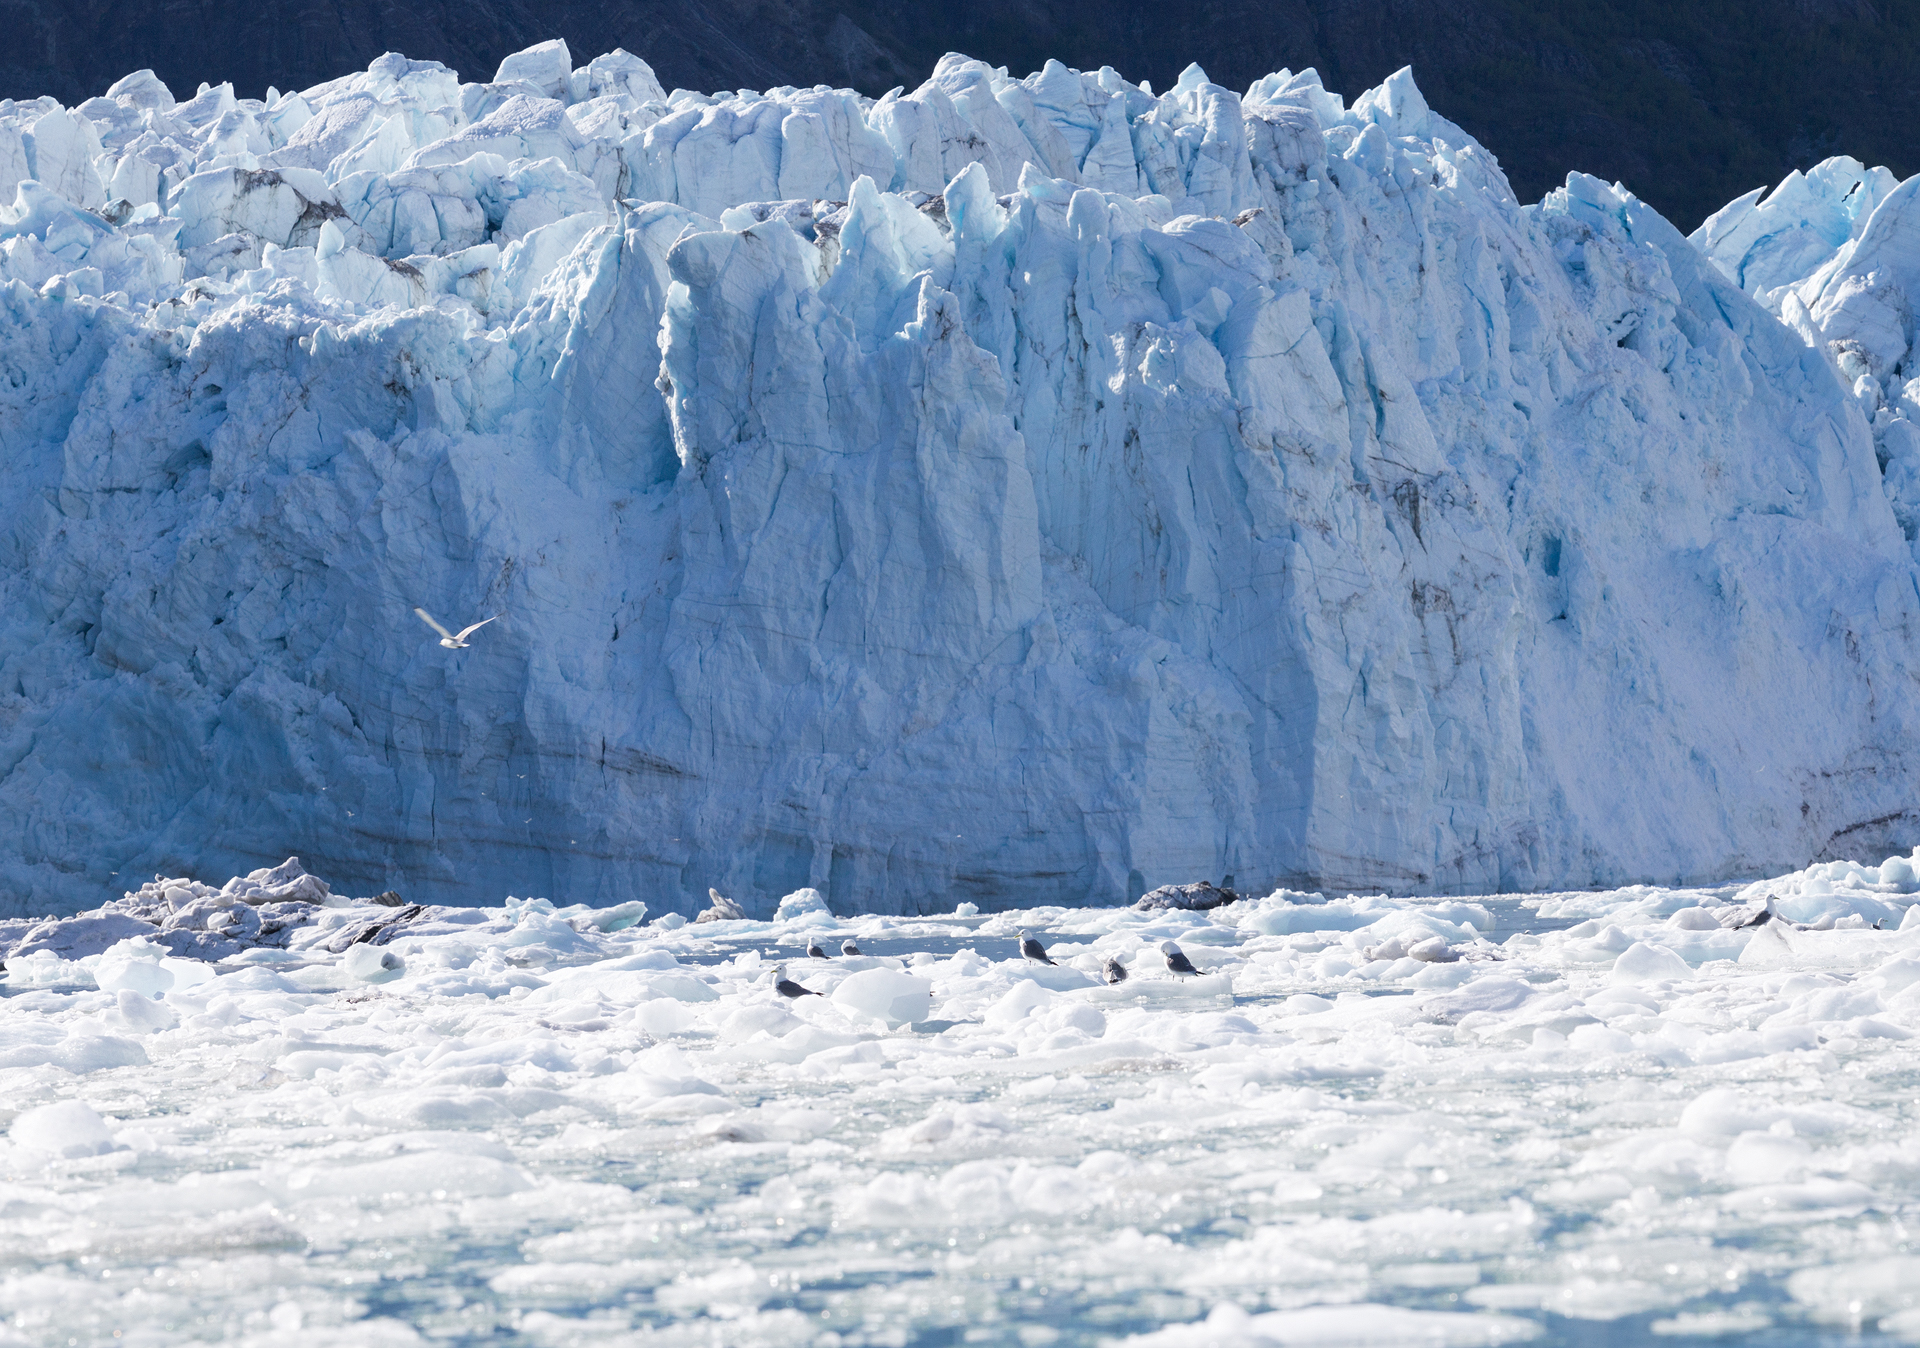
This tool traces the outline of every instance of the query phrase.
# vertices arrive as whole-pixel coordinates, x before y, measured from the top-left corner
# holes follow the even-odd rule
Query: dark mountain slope
[[[1351,96],[1410,63],[1431,102],[1497,153],[1522,197],[1532,200],[1576,169],[1623,181],[1685,227],[1737,194],[1840,151],[1910,174],[1920,166],[1920,0],[1574,0],[1546,7],[1515,0],[1200,0],[1176,7],[1139,0],[524,0],[328,0],[268,0],[241,6],[205,0],[0,0],[0,96],[51,94],[73,104],[144,65],[187,95],[202,81],[231,79],[243,95],[310,84],[359,67],[387,49],[444,61],[470,78],[487,78],[503,55],[552,35],[564,36],[580,59],[620,45],[649,59],[666,84],[704,89],[847,83],[871,93],[919,82],[944,50],[961,50],[1024,73],[1052,56],[1085,69],[1105,64],[1162,88],[1194,59],[1218,82],[1239,88],[1276,67],[1318,66],[1328,86]]]

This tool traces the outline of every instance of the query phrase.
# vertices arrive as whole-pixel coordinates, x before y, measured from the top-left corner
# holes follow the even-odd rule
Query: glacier
[[[1920,258],[1891,224],[1871,267],[1828,173],[1746,281],[1729,219],[1691,242],[1624,188],[1583,176],[1523,207],[1484,148],[1427,106],[1406,70],[1348,105],[1308,70],[1228,91],[1192,67],[1166,92],[1051,63],[1027,79],[952,55],[914,92],[663,90],[643,60],[619,51],[582,65],[557,41],[511,56],[485,84],[394,54],[324,86],[244,101],[223,84],[181,101],[147,71],[80,105],[0,103],[0,615],[0,904],[10,916],[83,910],[151,875],[240,875],[294,852],[347,891],[488,904],[509,893],[694,912],[716,886],[758,917],[804,886],[841,914],[1114,902],[1180,881],[1434,893],[1703,882],[1912,845],[1919,582],[1891,399],[1893,332],[1864,280]],[[1855,315],[1878,403],[1813,329]],[[467,651],[443,651],[409,611],[418,604],[458,626],[498,612]],[[1790,314],[1766,294],[1820,265],[1832,284]],[[1913,192],[1873,178],[1879,221]]]
[[[1871,425],[1888,498],[1910,545],[1920,539],[1920,362],[1914,354],[1915,308],[1920,292],[1920,178],[1899,182],[1890,171],[1841,156],[1789,177],[1769,191],[1750,192],[1707,219],[1692,237],[1721,271],[1827,358]]]

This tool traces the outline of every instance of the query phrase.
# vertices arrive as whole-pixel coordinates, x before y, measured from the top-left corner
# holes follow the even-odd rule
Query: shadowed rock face
[[[1841,151],[1907,175],[1920,167],[1911,130],[1920,111],[1920,19],[1906,6],[1778,0],[1684,7],[1638,0],[1535,6],[1516,0],[1273,0],[1216,0],[1177,7],[1130,0],[1007,0],[996,3],[798,0],[775,5],[756,0],[476,0],[472,3],[279,0],[250,5],[112,0],[8,0],[0,9],[10,39],[0,53],[0,96],[52,95],[75,105],[130,70],[149,65],[178,92],[230,79],[242,97],[318,83],[361,68],[385,50],[440,61],[481,79],[508,53],[557,35],[583,55],[624,47],[648,59],[666,86],[703,90],[835,84],[877,96],[896,84],[912,88],[944,51],[961,50],[1022,75],[1053,58],[1088,71],[1105,64],[1163,90],[1194,60],[1218,83],[1241,90],[1272,69],[1317,67],[1327,87],[1352,97],[1410,63],[1433,105],[1498,155],[1521,200],[1536,200],[1574,169],[1625,183],[1685,230],[1736,195]]]

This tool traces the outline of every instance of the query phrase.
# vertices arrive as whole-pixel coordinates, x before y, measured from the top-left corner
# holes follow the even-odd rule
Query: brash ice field
[[[0,1297],[11,1342],[251,1343],[1408,1345],[1909,1342],[1920,1337],[1920,1260],[1910,1235],[1920,1183],[1913,1040],[1920,1023],[1920,881],[1909,859],[1869,868],[1841,862],[1750,886],[1431,901],[1279,893],[1203,911],[1051,908],[993,914],[834,917],[811,889],[785,896],[773,921],[644,922],[645,912],[512,900],[503,908],[423,909],[336,898],[294,864],[225,887],[158,881],[98,916],[42,924],[9,961],[0,1027],[12,1125],[0,1152]],[[1019,955],[1022,927],[1043,941],[1052,966]],[[1159,947],[1171,939],[1198,972],[1175,976]],[[772,986],[780,969],[818,996],[785,999]]]

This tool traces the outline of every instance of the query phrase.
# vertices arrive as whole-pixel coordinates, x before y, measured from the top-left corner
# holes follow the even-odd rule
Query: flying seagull
[[[843,956],[860,956],[862,952],[860,950],[852,939],[848,939],[843,942],[842,949]]]
[[[1125,965],[1116,957],[1110,957],[1105,961],[1104,972],[1104,979],[1109,984],[1117,984],[1124,981],[1129,977],[1129,973]]]
[[[439,644],[448,649],[461,649],[470,646],[468,638],[481,627],[497,619],[499,615],[495,615],[465,628],[455,635],[437,621],[423,608],[415,607],[413,611],[428,625],[440,635],[441,639]]]
[[[1177,975],[1198,975],[1199,971],[1193,966],[1188,958],[1172,940],[1163,941],[1160,948],[1165,955],[1168,968]]]
[[[826,952],[816,940],[810,940],[807,949],[808,958],[823,960],[829,958]]]
[[[1055,964],[1042,945],[1023,930],[1020,934],[1020,952],[1027,960],[1049,965]]]
[[[774,968],[775,982],[775,989],[783,998],[794,999],[810,995],[822,995],[785,977],[785,965],[779,965]]]

